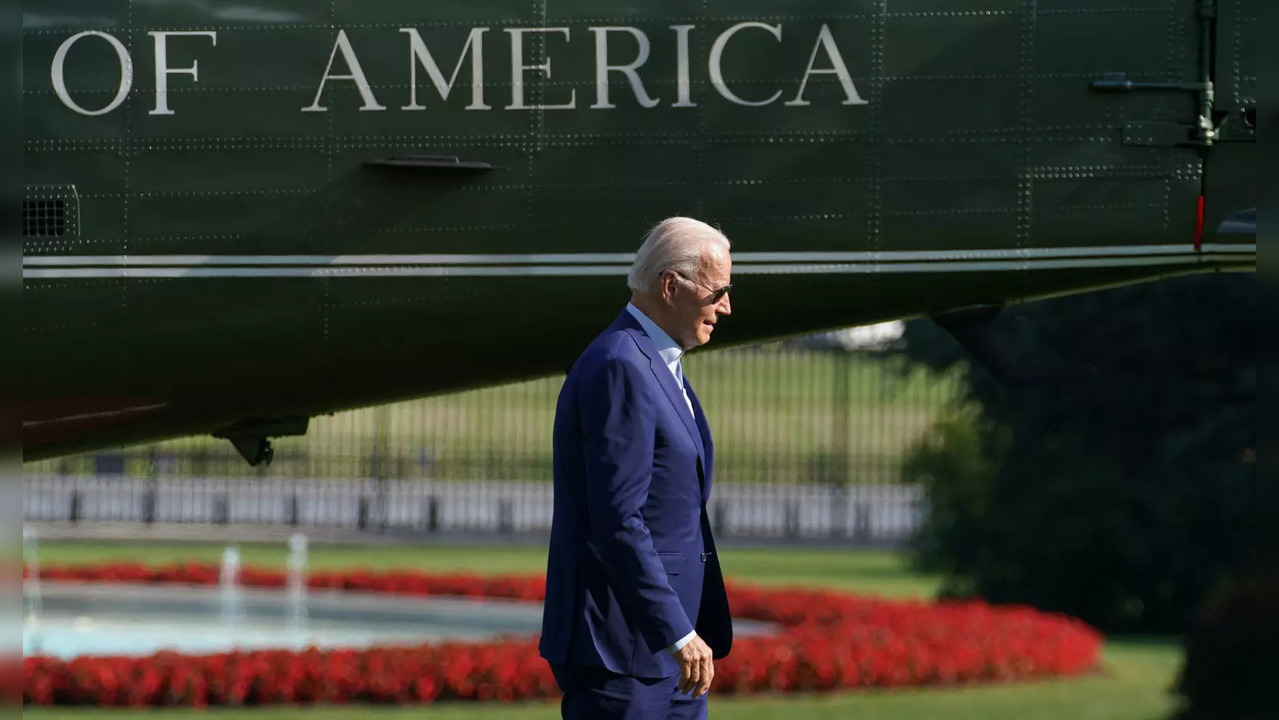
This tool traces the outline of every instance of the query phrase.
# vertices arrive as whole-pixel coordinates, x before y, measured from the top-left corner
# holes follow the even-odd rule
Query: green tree
[[[1108,631],[1185,631],[1207,596],[1223,584],[1255,545],[1256,339],[1256,288],[1254,275],[1187,277],[1028,304],[1004,311],[994,322],[995,334],[1018,370],[1047,379],[1006,385],[977,363],[969,362],[956,342],[928,323],[908,326],[906,354],[941,370],[961,362],[967,366],[964,406],[939,426],[936,436],[916,448],[908,465],[909,477],[925,484],[930,496],[927,521],[914,546],[920,565],[946,574],[948,595],[979,595],[995,602],[1023,602],[1076,615]]]

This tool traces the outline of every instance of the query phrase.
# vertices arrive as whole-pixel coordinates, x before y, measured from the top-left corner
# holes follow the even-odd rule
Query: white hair
[[[660,276],[665,270],[672,269],[691,279],[695,278],[700,269],[703,252],[707,245],[719,242],[727,251],[732,244],[721,231],[701,221],[685,217],[676,216],[664,219],[649,231],[637,253],[629,273],[627,282],[630,289],[645,292],[651,291]]]

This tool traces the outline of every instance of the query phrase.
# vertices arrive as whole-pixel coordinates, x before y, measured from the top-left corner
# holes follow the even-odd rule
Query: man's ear
[[[669,271],[664,271],[661,276],[661,286],[663,298],[666,302],[670,303],[673,299],[678,283],[677,279],[674,273]]]

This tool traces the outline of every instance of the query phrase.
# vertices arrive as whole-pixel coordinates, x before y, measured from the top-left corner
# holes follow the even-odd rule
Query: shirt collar
[[[636,319],[653,342],[663,360],[671,371],[677,375],[677,366],[684,352],[673,339],[646,315],[633,304],[628,302],[626,308]]]

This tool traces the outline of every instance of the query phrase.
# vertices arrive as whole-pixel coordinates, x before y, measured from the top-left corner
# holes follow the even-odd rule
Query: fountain
[[[38,553],[38,538],[34,528],[23,526],[23,553],[24,563],[27,567],[29,576],[24,581],[23,599],[24,603],[24,631],[29,632],[31,643],[36,652],[39,652],[40,643],[39,636],[39,627],[42,611],[42,596],[40,582],[40,573]]]
[[[241,621],[245,618],[244,599],[240,579],[240,557],[238,548],[234,545],[228,545],[223,552],[220,577],[221,603],[222,619],[224,623],[232,623]]]
[[[287,539],[286,571],[275,589],[248,586],[242,551],[234,543],[224,546],[219,576],[206,586],[170,583],[91,582],[59,581],[40,576],[34,533],[24,533],[28,571],[25,589],[23,653],[69,660],[78,657],[142,657],[164,650],[196,655],[265,649],[354,648],[452,641],[481,642],[513,634],[535,635],[542,625],[541,603],[467,598],[405,596],[336,590],[309,592],[309,538],[300,534]]]
[[[308,583],[307,570],[307,539],[305,535],[298,533],[291,536],[289,543],[290,550],[287,569],[288,613],[290,623],[294,628],[306,625],[307,615],[307,608],[306,604]]]

